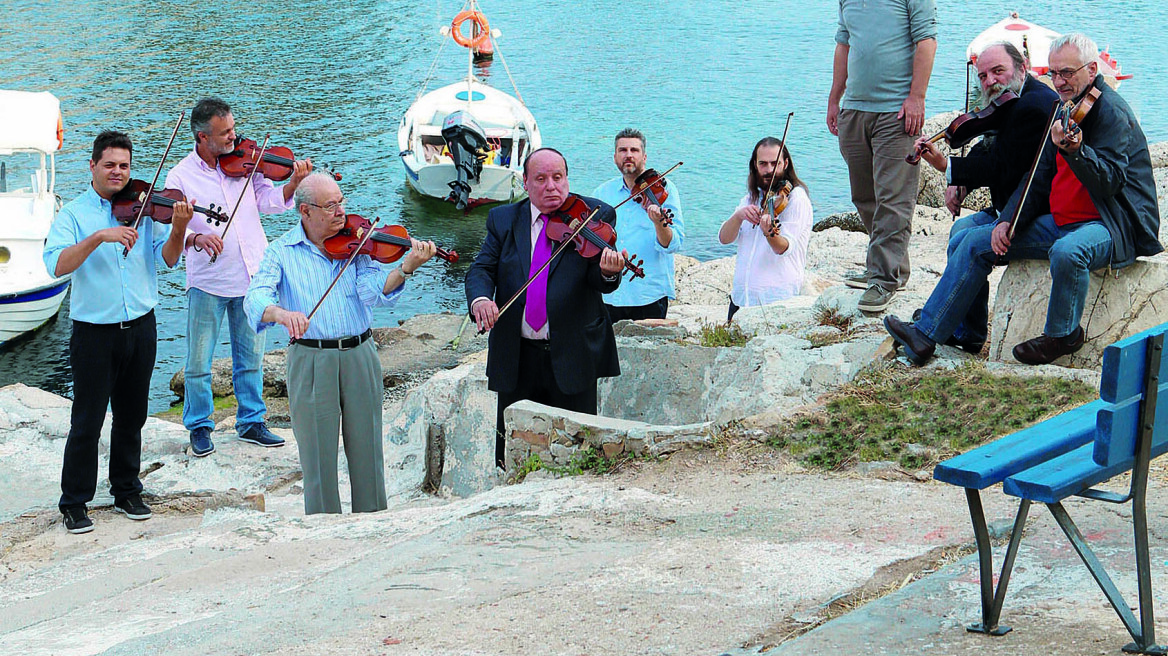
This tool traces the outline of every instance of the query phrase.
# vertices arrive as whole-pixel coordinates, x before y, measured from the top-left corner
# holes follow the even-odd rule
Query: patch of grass
[[[527,475],[536,471],[543,470],[558,476],[577,476],[585,474],[602,475],[615,472],[628,463],[640,459],[648,459],[650,456],[639,456],[626,452],[611,458],[606,457],[601,449],[591,445],[586,448],[579,450],[566,465],[557,465],[546,463],[536,454],[530,455],[517,470],[512,479],[512,483],[518,483],[523,481]]]
[[[819,325],[832,326],[843,332],[848,332],[852,327],[854,319],[852,316],[841,313],[837,307],[825,306],[819,306],[816,310],[813,318]]]
[[[747,333],[737,324],[732,321],[724,324],[718,323],[709,323],[702,321],[700,327],[700,342],[702,346],[711,347],[739,347],[744,345],[754,336]]]
[[[235,395],[231,395],[224,397],[213,397],[213,411],[234,409],[238,406]],[[176,416],[181,417],[184,407],[184,401],[179,401],[156,416],[165,417]]]
[[[945,458],[1096,398],[1095,390],[1081,382],[1055,378],[992,375],[981,362],[969,362],[952,370],[921,372],[915,369],[888,369],[864,372],[830,399],[823,410],[794,419],[788,428],[767,438],[768,446],[786,451],[810,467],[835,470],[860,461],[897,461],[904,469],[919,470]]]
[[[545,468],[544,464],[538,454],[531,454],[518,469],[512,477],[512,483],[520,483],[531,473]]]

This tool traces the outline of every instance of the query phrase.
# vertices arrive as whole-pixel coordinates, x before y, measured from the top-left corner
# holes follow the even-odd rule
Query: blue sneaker
[[[277,447],[284,446],[286,440],[271,433],[266,424],[262,423],[253,424],[238,437],[239,440],[265,447]]]
[[[195,429],[190,432],[191,453],[196,457],[204,457],[211,454],[215,451],[215,447],[211,439],[211,429],[206,427],[201,427]]]

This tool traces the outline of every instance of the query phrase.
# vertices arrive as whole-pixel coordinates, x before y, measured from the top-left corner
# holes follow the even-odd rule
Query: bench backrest
[[[1104,351],[1100,392],[1101,399],[1114,405],[1099,410],[1093,458],[1100,466],[1108,466],[1134,457],[1139,434],[1141,407],[1145,392],[1148,347],[1153,336],[1168,333],[1168,324],[1162,324],[1107,346]],[[1151,450],[1155,452],[1168,441],[1168,398],[1157,402]],[[1162,358],[1159,372],[1160,394],[1168,390],[1168,358]]]

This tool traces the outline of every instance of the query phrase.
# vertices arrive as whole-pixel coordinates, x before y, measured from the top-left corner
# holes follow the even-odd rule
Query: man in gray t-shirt
[[[848,166],[852,199],[870,236],[865,271],[845,279],[847,286],[865,289],[858,304],[860,311],[882,312],[909,277],[908,245],[918,185],[918,169],[904,161],[924,123],[925,96],[936,50],[936,10],[934,0],[839,0],[839,22],[833,66],[833,81],[828,104],[827,123],[830,131],[839,137],[839,149]]]

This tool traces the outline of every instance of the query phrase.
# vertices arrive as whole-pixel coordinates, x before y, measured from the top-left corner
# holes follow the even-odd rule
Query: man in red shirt
[[[1077,129],[1058,120],[1052,127],[1027,198],[1017,214],[1014,232],[1010,237],[1010,218],[1014,216],[1027,182],[1024,178],[994,224],[969,229],[950,256],[945,272],[927,302],[918,323],[907,323],[890,316],[883,323],[913,364],[922,365],[933,355],[936,344],[949,339],[969,308],[994,265],[1017,259],[1049,259],[1052,283],[1044,334],[1016,345],[1012,354],[1025,364],[1046,364],[1081,349],[1086,334],[1080,323],[1086,300],[1090,271],[1108,267],[1118,270],[1131,264],[1139,255],[1152,255],[1164,249],[1158,241],[1159,217],[1153,174],[1146,139],[1129,105],[1098,76],[1098,48],[1089,37],[1075,32],[1052,42],[1049,58],[1051,79],[1063,103],[1077,103],[1094,88],[1100,95]]]

